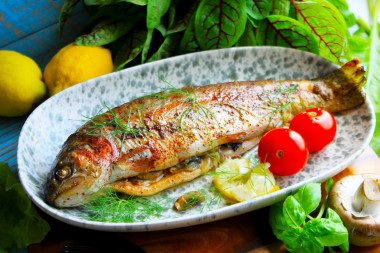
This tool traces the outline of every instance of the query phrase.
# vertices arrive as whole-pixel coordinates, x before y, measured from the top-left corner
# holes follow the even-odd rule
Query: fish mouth
[[[90,187],[83,187],[89,185],[85,183],[85,177],[81,175],[77,175],[66,179],[60,182],[57,180],[50,180],[50,177],[45,187],[45,192],[46,200],[50,205],[58,207],[65,207],[69,206],[65,203],[71,202],[70,206],[74,206],[76,201],[76,196],[79,196],[85,194],[85,192]]]

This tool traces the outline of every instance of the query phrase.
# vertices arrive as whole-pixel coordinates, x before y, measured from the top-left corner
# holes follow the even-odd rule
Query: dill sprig
[[[106,191],[106,193],[101,195],[92,201],[83,205],[83,212],[88,214],[90,220],[104,222],[127,223],[150,220],[154,218],[159,218],[164,210],[167,210],[170,206],[172,199],[168,198],[162,196],[155,201],[148,197],[137,197],[121,194],[114,191]]]
[[[145,127],[141,128],[132,127],[131,120],[132,109],[130,109],[128,113],[124,118],[120,118],[115,114],[111,108],[107,106],[104,101],[104,106],[107,110],[107,112],[102,114],[98,114],[93,117],[85,117],[92,123],[89,127],[90,130],[85,134],[89,135],[98,136],[111,135],[113,136],[118,135],[122,136],[123,140],[127,135],[131,135],[135,137],[139,136],[146,131]],[[104,130],[111,126],[113,127],[113,131],[109,132]],[[126,124],[124,122],[126,118]],[[141,114],[138,112],[139,116]]]

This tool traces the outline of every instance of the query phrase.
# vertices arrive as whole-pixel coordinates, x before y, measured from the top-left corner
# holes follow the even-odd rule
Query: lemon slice
[[[231,200],[240,202],[255,198],[281,189],[276,184],[274,176],[269,170],[269,163],[259,164],[253,168],[251,168],[248,159],[242,158],[236,158],[234,159],[226,159],[220,166],[216,168],[215,174],[213,182],[217,189],[226,197]]]

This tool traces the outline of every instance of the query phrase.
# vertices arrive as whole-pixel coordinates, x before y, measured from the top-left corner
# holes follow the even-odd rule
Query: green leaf
[[[170,6],[170,0],[148,0],[147,8],[146,23],[146,27],[149,29],[147,30],[156,28],[160,25],[161,21],[161,19],[165,14],[168,10]]]
[[[298,21],[294,19],[288,17],[277,15],[271,15],[261,22],[258,28],[257,33],[257,41],[259,45],[271,45],[278,46],[295,48],[300,50],[312,52],[318,54],[318,46],[317,42],[311,32],[309,28],[305,26]]]
[[[288,196],[285,200],[283,204],[283,210],[284,218],[287,224],[292,227],[298,227],[304,223],[306,218],[305,210],[303,209],[302,205],[298,202],[296,198],[292,196]]]
[[[117,53],[114,60],[114,70],[116,71],[120,70],[125,67],[124,66],[135,58],[136,58],[138,54],[142,51],[147,35],[147,31],[145,30],[133,30],[132,32],[128,34],[123,45],[122,45],[120,49]]]
[[[378,22],[373,22],[371,30],[371,39],[370,60],[368,68],[368,72],[366,88],[367,93],[372,103],[373,103],[375,112],[377,117],[376,122],[375,134],[370,144],[375,149],[376,153],[380,156],[380,145],[378,145],[380,132],[379,116],[380,112],[380,72],[378,71],[380,67],[380,43],[378,27]],[[376,1],[374,16],[373,20],[378,20],[380,8],[380,1]]]
[[[142,51],[142,61],[140,62],[144,63],[147,58],[148,54],[148,53],[152,39],[153,35],[153,29],[148,29],[146,38]]]
[[[272,10],[270,14],[274,15],[278,15],[289,16],[290,8],[291,8],[291,4],[289,0],[275,0],[274,2],[273,0],[273,5]]]
[[[232,1],[224,0],[203,0],[198,7],[195,18],[195,34],[199,44],[202,49],[208,49],[225,48],[233,46],[238,40],[244,31],[247,19],[246,8],[246,0],[236,0]]]
[[[301,187],[294,196],[295,199],[300,203],[306,214],[307,215],[309,214],[317,208],[321,200],[321,184],[315,183],[308,183]]]
[[[283,241],[285,246],[288,251],[292,252],[299,248],[302,242],[302,228],[298,227],[296,228],[291,228],[284,231],[281,234],[278,238],[282,241]]]
[[[348,27],[350,27],[356,24],[356,18],[354,14],[349,10],[349,7],[346,1],[344,0],[329,0],[329,2],[335,6],[340,12],[343,16]]]
[[[269,218],[269,223],[276,237],[278,237],[278,234],[282,233],[283,231],[288,229],[289,227],[286,222],[284,217],[282,203],[276,203],[270,207]]]
[[[326,212],[326,218],[337,224],[342,225],[343,225],[343,223],[341,219],[338,214],[334,211],[332,209],[328,208]],[[349,252],[349,238],[347,233],[347,236],[345,240],[340,244],[338,245],[343,252]]]
[[[304,252],[311,253],[320,253],[324,252],[324,246],[314,238],[308,235],[304,229],[302,236],[302,240],[299,245],[299,248],[295,251],[293,252],[306,253]]]
[[[156,52],[149,58],[148,62],[150,62],[174,56],[177,51],[178,48],[181,35],[181,34],[176,33],[167,36],[164,41]]]
[[[325,186],[325,190],[327,194],[329,194],[332,187],[334,183],[334,180],[331,178],[329,178],[326,182]]]
[[[183,18],[180,19],[173,27],[169,26],[171,28],[167,31],[167,35],[174,33],[180,32],[186,30],[194,15],[200,1],[201,0],[195,0],[187,11]],[[194,22],[193,20],[192,22]]]
[[[1,229],[0,234],[0,244],[2,248],[6,250],[13,247],[24,248],[33,243],[41,242],[49,230],[50,228],[47,222],[41,218],[33,207],[31,201],[25,192],[21,184],[20,184],[8,165],[0,163],[0,225]]]
[[[200,47],[196,39],[195,34],[194,23],[195,15],[193,15],[193,17],[185,31],[185,32],[180,42],[179,49],[179,53],[181,54],[193,52],[200,50]]]
[[[333,6],[332,9],[328,9],[325,5],[321,5],[320,2],[304,1],[296,3],[294,0],[290,0],[295,8],[297,14],[297,18],[301,23],[310,28],[316,39],[319,47],[319,55],[335,63],[339,63],[343,52],[343,48],[346,42],[346,37],[347,29],[344,29],[344,24],[337,21],[341,19],[341,15],[338,10]],[[333,16],[332,13],[336,13],[337,17]]]
[[[348,240],[348,232],[342,223],[337,223],[332,220],[324,218],[315,219],[311,220],[305,224],[304,228],[304,232],[308,234],[315,239],[325,246],[337,246],[343,243]]]
[[[254,28],[250,22],[248,22],[247,21],[245,30],[244,32],[237,43],[236,46],[253,46],[257,45],[255,34],[255,30]]]
[[[246,6],[247,14],[251,17],[256,20],[261,20],[267,17],[270,13],[272,6],[272,0],[247,0],[246,2]]]
[[[147,5],[148,0],[122,0],[122,1],[131,3],[136,5],[143,6]]]
[[[115,41],[120,38],[133,28],[134,24],[135,24],[136,20],[129,21],[121,20],[117,20],[119,21],[103,22],[97,26],[95,26],[91,33],[80,36],[75,40],[75,44],[79,45],[88,46],[100,46],[108,44]]]
[[[65,1],[61,9],[59,19],[59,34],[61,34],[63,30],[64,25],[66,22],[68,17],[72,12],[74,8],[77,4],[80,1],[78,0],[65,0]]]

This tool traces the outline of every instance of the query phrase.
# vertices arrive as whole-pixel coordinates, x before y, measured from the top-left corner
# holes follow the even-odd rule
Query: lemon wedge
[[[250,166],[249,160],[244,158],[235,158],[233,159],[227,159],[218,167],[216,169],[213,183],[220,192],[227,198],[231,200],[240,202],[255,198],[281,189],[276,184],[274,176],[269,170],[269,163],[261,163],[252,168]]]

